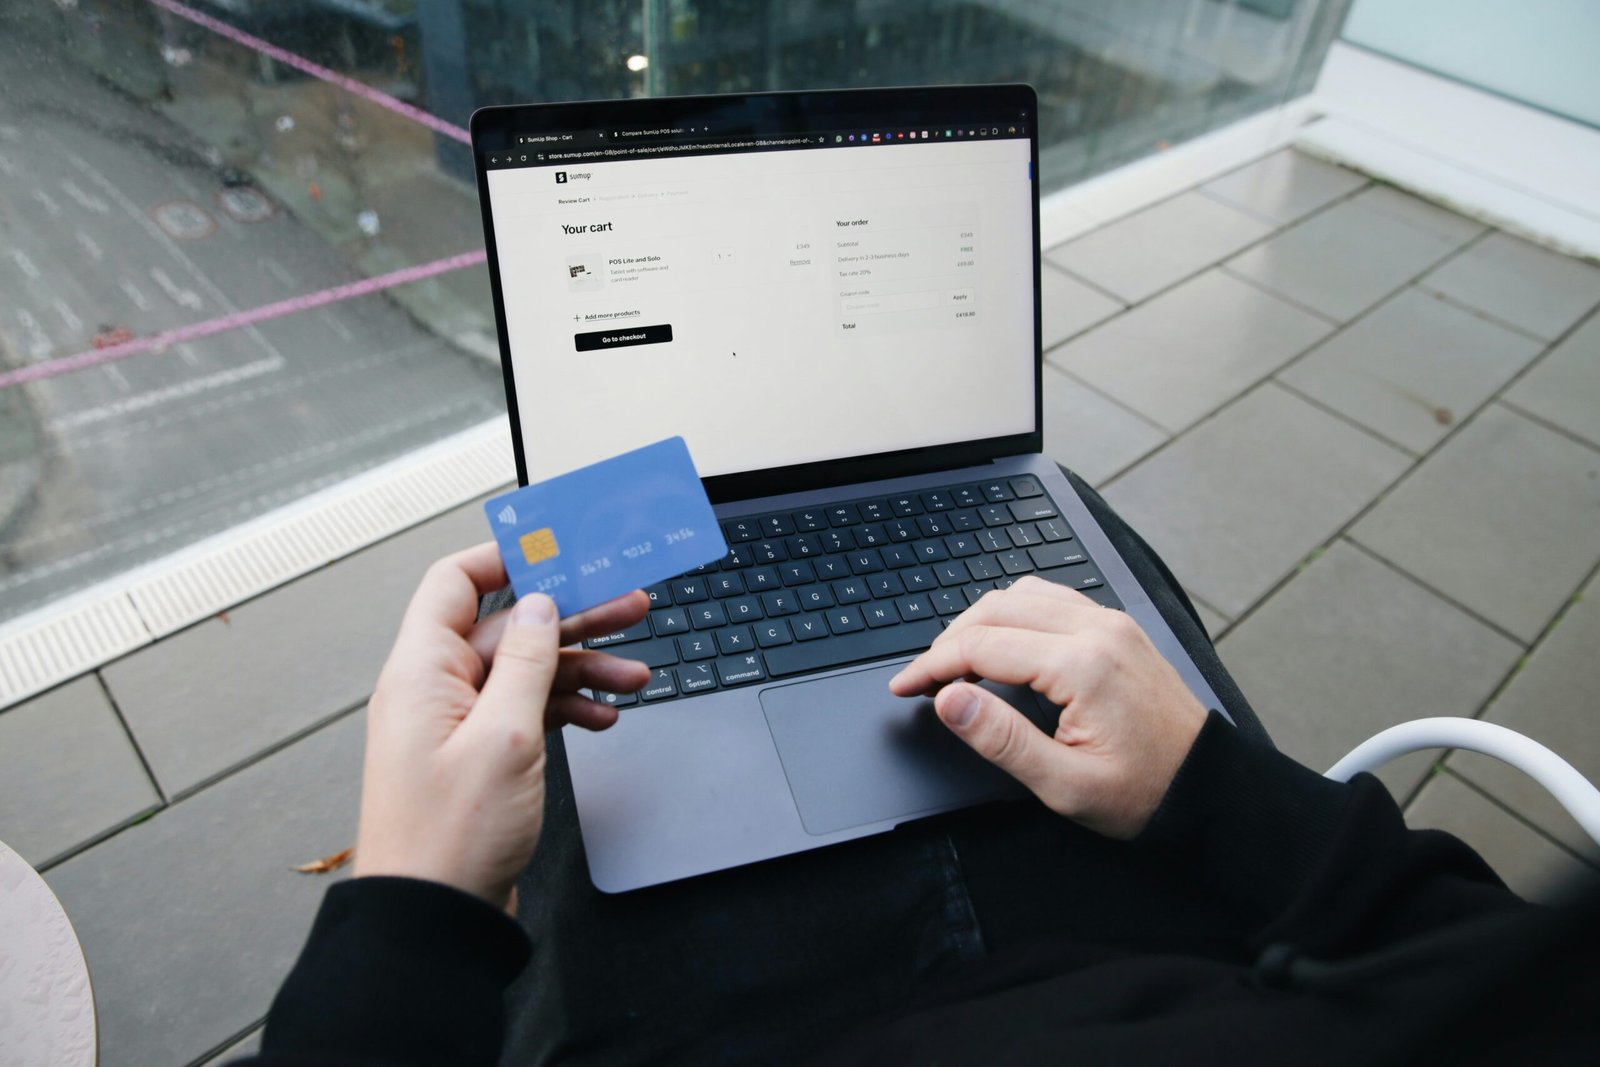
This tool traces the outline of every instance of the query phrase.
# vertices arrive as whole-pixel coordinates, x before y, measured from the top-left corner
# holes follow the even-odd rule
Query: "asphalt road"
[[[30,499],[0,510],[0,622],[210,535],[459,429],[504,414],[499,369],[432,336],[382,294],[357,298],[23,386],[39,423],[37,489]],[[140,337],[323,289],[359,278],[317,235],[258,194],[229,194],[193,139],[166,119],[30,43],[0,41],[0,342],[12,365],[43,362],[86,351],[102,326],[127,327]]]

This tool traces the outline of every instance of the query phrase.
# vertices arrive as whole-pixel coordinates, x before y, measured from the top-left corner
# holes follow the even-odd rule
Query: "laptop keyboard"
[[[721,521],[730,550],[724,558],[647,589],[653,605],[645,620],[625,630],[587,640],[584,645],[642,661],[653,669],[651,681],[637,693],[594,693],[596,699],[614,706],[653,703],[919,651],[927,647],[951,620],[990,589],[1006,588],[1028,573],[1075,588],[1104,606],[1123,607],[1037,480],[1026,476],[826,505],[815,509],[761,513]]]

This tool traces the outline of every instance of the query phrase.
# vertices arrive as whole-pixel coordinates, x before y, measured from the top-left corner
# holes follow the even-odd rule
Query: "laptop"
[[[1020,787],[947,732],[925,700],[893,698],[886,682],[982,593],[1036,573],[1136,618],[1206,707],[1221,705],[1055,463],[1042,454],[1037,99],[1027,85],[730,95],[499,107],[476,111],[471,131],[519,483],[525,485],[675,434],[685,437],[730,546],[726,557],[648,589],[653,609],[641,624],[587,643],[649,664],[653,679],[639,694],[594,694],[622,709],[616,727],[598,734],[568,727],[565,742],[589,872],[599,890],[618,893],[879,833],[906,821],[1020,793]],[[1059,712],[1025,688],[995,688],[1049,733]]]

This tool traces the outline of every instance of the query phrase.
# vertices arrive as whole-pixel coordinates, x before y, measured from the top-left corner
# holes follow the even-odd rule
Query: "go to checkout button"
[[[579,333],[575,335],[576,350],[580,352],[640,345],[672,342],[673,336],[670,324],[625,328],[596,332]]]

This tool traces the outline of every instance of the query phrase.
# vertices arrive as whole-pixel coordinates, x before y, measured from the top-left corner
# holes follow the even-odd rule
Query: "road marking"
[[[120,369],[113,364],[106,364],[105,368],[110,376],[124,392],[131,392],[132,387]]]
[[[68,304],[62,299],[56,298],[53,303],[54,308],[63,321],[69,331],[77,332],[83,328],[83,321],[76,315]]]
[[[325,310],[318,315],[344,343],[351,343],[355,340],[354,335],[335,315]]]
[[[54,353],[54,346],[40,323],[27,309],[18,308],[17,317],[30,338],[29,357],[36,361],[49,358]]]
[[[10,253],[11,257],[21,271],[30,279],[37,280],[41,277],[40,271],[30,258],[21,249],[13,248]]]
[[[35,188],[33,192],[33,198],[40,203],[51,217],[60,217],[62,209],[59,204],[42,189]]]
[[[193,290],[183,288],[175,282],[160,267],[152,267],[150,273],[152,278],[168,297],[181,306],[195,310],[199,310],[202,305],[200,298]]]
[[[173,200],[158,204],[151,209],[151,214],[164,231],[172,238],[188,241],[201,239],[214,233],[217,227],[214,219],[199,205],[187,200]]]
[[[20,173],[14,162],[10,160],[7,156],[0,154],[0,174],[10,177],[15,177]]]
[[[91,258],[97,262],[103,260],[103,252],[97,243],[87,234],[78,229],[75,235],[80,244]]]
[[[479,249],[438,260],[239,312],[232,313],[98,350],[91,350],[54,360],[47,366],[33,366],[0,373],[0,389],[43,378],[47,378],[154,350],[163,350],[170,345],[240,328],[254,330],[254,324],[374,293],[398,285],[411,283],[455,270],[482,264],[486,258],[486,251]],[[269,352],[281,359],[281,353],[269,346]]]
[[[96,407],[82,410],[51,420],[47,425],[51,431],[67,431],[149,408],[172,400],[188,398],[198,394],[279,371],[286,365],[282,357],[261,359],[238,367],[201,377],[192,378],[161,389],[153,390]]]
[[[286,286],[294,287],[297,283],[293,276],[280,264],[276,260],[269,257],[263,257],[262,262],[264,267],[273,277]]]
[[[149,310],[150,304],[145,295],[130,280],[124,279],[120,282],[121,289],[138,310],[143,311]]]
[[[107,214],[110,209],[106,201],[91,194],[69,179],[61,183],[62,190],[73,200],[86,209],[101,214]]]
[[[180,343],[175,346],[175,350],[183,361],[188,365],[192,367],[198,365],[198,356],[192,345],[185,343]]]

